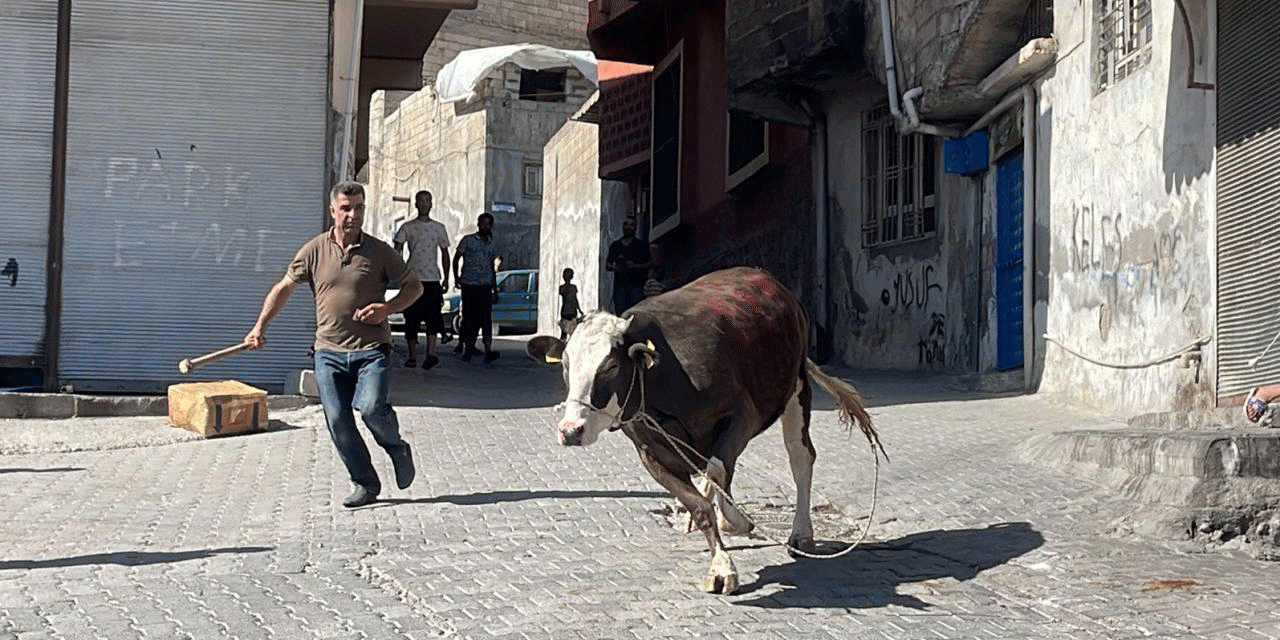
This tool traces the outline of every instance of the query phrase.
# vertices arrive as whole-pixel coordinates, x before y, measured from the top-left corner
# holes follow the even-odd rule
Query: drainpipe
[[[930,124],[924,124],[920,122],[914,101],[924,94],[924,87],[916,87],[903,94],[903,106],[906,112],[906,118],[907,126],[903,129],[904,134],[916,132],[947,138],[957,138],[962,137],[961,131]]]
[[[339,163],[340,168],[338,176],[339,182],[349,179],[351,149],[353,142],[353,132],[358,91],[358,79],[360,67],[362,41],[364,0],[355,0],[352,30],[352,40],[349,63],[347,95],[345,108],[342,145],[342,152]]]
[[[46,285],[44,341],[43,387],[46,392],[58,391],[63,303],[63,272],[65,236],[65,204],[69,93],[69,67],[72,0],[59,0],[57,18],[54,111],[52,138],[52,155],[50,201],[46,266]]]
[[[904,122],[898,101],[898,90],[896,74],[896,67],[889,0],[879,0],[882,32],[882,43],[885,61],[886,80],[889,99],[890,112],[900,123]]]
[[[815,240],[816,246],[815,263],[816,289],[815,293],[816,323],[821,330],[819,349],[825,351],[833,340],[830,329],[830,306],[827,286],[829,277],[828,266],[829,241],[828,198],[828,174],[827,125],[825,113],[814,107],[811,111],[814,124],[817,174],[814,186],[815,210]],[[824,352],[820,357],[827,357]]]
[[[896,58],[894,50],[891,14],[889,8],[889,0],[880,0],[880,12],[882,32],[882,42],[885,60],[886,79],[890,111],[899,124],[900,135],[906,135],[917,132],[947,138],[957,138],[961,136],[958,131],[930,124],[920,123],[913,101],[923,95],[923,87],[915,87],[902,96],[906,114],[899,105],[898,88],[896,73]]]
[[[1036,91],[1029,82],[1022,87],[1021,93],[1023,104],[1023,219],[1023,337],[1024,359],[1024,390],[1031,391],[1033,383],[1033,373],[1035,358],[1035,323],[1033,287],[1036,274],[1034,253],[1036,220],[1036,135],[1035,120],[1037,101]]]

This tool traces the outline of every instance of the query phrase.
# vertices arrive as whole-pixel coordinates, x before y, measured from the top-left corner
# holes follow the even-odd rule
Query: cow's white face
[[[575,330],[564,349],[562,360],[562,370],[568,390],[563,417],[558,427],[560,444],[568,446],[589,445],[596,441],[600,434],[615,424],[621,410],[614,388],[624,371],[631,371],[622,354],[624,334],[630,323],[630,319],[621,318],[608,313],[596,313],[588,316]]]

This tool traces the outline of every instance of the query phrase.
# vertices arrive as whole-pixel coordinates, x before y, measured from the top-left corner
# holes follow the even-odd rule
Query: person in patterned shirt
[[[425,353],[421,368],[429,369],[440,363],[436,351],[436,337],[444,328],[442,315],[443,293],[449,287],[450,263],[448,234],[444,225],[430,217],[434,197],[429,191],[421,190],[415,196],[415,204],[419,216],[404,223],[397,231],[393,239],[394,249],[399,253],[407,243],[409,250],[408,264],[423,284],[423,294],[405,312],[405,337],[408,353],[405,367],[417,367],[416,355],[418,327],[422,325],[425,335]]]

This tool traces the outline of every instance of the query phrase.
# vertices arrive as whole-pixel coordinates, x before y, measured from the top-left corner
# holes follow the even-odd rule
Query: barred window
[[[864,113],[862,134],[863,164],[862,190],[864,217],[862,232],[864,247],[883,246],[932,236],[936,232],[937,218],[936,173],[937,169],[936,142],[932,137],[920,134],[901,136],[886,105]]]
[[[1096,93],[1100,93],[1131,75],[1150,61],[1153,35],[1151,0],[1095,0],[1097,9],[1098,29],[1096,67]]]

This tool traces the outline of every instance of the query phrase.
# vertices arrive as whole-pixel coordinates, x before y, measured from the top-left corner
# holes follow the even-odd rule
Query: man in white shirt
[[[450,260],[447,230],[443,224],[430,218],[433,201],[432,193],[423,189],[415,194],[415,204],[419,216],[404,223],[397,231],[393,239],[395,251],[400,252],[407,243],[409,250],[408,266],[423,283],[424,292],[404,313],[406,323],[405,336],[408,349],[408,358],[405,363],[406,367],[417,367],[416,353],[418,328],[422,324],[426,345],[422,368],[428,370],[440,362],[435,350],[437,335],[444,330],[442,315],[443,292],[448,289]],[[437,262],[436,248],[441,261]]]

